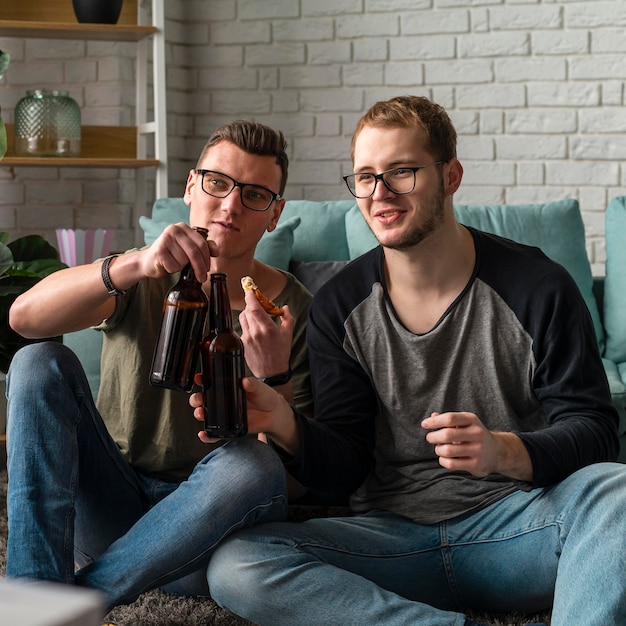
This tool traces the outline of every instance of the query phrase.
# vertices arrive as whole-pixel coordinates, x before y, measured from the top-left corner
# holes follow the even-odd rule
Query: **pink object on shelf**
[[[114,231],[103,229],[57,229],[56,231],[59,250],[61,260],[68,266],[75,266],[93,262],[94,260],[108,255],[111,249]]]

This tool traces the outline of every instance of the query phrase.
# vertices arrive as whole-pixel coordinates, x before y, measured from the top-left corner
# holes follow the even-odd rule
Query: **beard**
[[[436,231],[444,220],[445,210],[445,192],[442,178],[440,184],[431,197],[427,198],[420,211],[422,218],[421,223],[413,225],[409,228],[396,239],[386,243],[378,242],[386,248],[397,250],[406,250],[418,245]]]

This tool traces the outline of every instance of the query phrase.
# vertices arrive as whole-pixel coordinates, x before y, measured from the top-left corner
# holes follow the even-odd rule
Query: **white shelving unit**
[[[70,0],[20,0],[1,3],[0,8],[0,37],[120,41],[137,42],[136,61],[136,123],[134,127],[122,126],[82,126],[81,157],[59,159],[53,158],[16,156],[13,152],[13,125],[7,124],[9,150],[0,164],[1,168],[23,166],[129,168],[136,170],[136,193],[134,215],[136,244],[143,244],[138,221],[139,216],[148,212],[147,171],[155,167],[155,198],[168,196],[165,59],[164,0],[125,0],[119,21],[116,25],[86,24],[77,23]],[[152,113],[151,117],[148,97],[150,84],[149,76],[150,44],[152,53]],[[154,156],[148,157],[151,138]]]

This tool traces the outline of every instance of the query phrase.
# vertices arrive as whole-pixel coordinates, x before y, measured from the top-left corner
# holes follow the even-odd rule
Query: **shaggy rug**
[[[117,607],[106,616],[106,620],[120,626],[249,626],[250,622],[236,617],[223,610],[209,599],[193,599],[174,596],[155,590],[144,594],[133,604]],[[6,563],[7,521],[6,516],[6,470],[1,470],[0,475],[0,575],[4,576]],[[532,620],[527,616],[514,615],[497,617],[474,614],[472,618],[491,626],[520,626]],[[543,621],[549,624],[549,615],[538,615],[534,621]],[[300,519],[305,517],[300,513]]]

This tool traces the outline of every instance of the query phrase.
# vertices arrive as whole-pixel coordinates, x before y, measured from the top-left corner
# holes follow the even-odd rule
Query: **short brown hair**
[[[427,139],[427,148],[436,160],[446,162],[456,157],[456,147],[457,133],[447,113],[444,108],[425,97],[415,96],[399,96],[386,101],[380,101],[374,104],[363,116],[359,121],[352,139],[351,148],[351,157],[354,162],[354,149],[356,138],[365,126],[405,128],[418,127],[425,131]]]
[[[287,181],[288,171],[288,157],[286,151],[287,144],[282,132],[259,123],[247,120],[233,120],[215,129],[211,134],[201,152],[197,165],[201,164],[208,150],[222,141],[228,141],[249,154],[264,156],[274,156],[281,171],[281,178],[279,194],[283,195]]]

